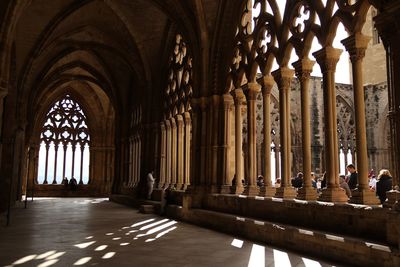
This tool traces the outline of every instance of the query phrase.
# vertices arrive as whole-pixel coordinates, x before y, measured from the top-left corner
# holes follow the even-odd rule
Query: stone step
[[[141,204],[139,208],[139,212],[146,214],[154,214],[155,212],[155,210],[154,205]]]
[[[378,243],[373,241],[369,242],[363,239],[329,233],[310,229],[306,229],[284,224],[258,220],[251,218],[238,216],[230,214],[201,209],[192,209],[185,213],[185,221],[231,234],[244,237],[249,239],[302,253],[319,255],[326,260],[338,261],[347,265],[356,266],[383,266],[387,267],[396,266],[400,262],[399,249],[386,244]]]

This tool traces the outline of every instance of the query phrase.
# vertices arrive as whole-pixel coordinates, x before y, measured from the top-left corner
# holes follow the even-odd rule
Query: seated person
[[[71,190],[76,190],[77,188],[77,180],[73,177],[72,177],[69,182],[69,186]]]

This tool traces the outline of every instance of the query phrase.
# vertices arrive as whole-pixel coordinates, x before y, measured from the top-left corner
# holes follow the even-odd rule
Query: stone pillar
[[[276,178],[281,178],[280,167],[280,149],[279,144],[275,144],[274,152],[275,154],[275,170]]]
[[[211,99],[212,103],[210,120],[209,122],[210,126],[209,130],[210,136],[210,153],[211,159],[209,167],[210,171],[209,175],[210,185],[209,189],[210,193],[218,193],[221,185],[223,177],[221,177],[221,172],[218,172],[218,165],[220,164],[218,154],[219,156],[218,150],[220,145],[218,141],[220,141],[218,137],[220,132],[223,131],[223,125],[220,124],[219,115],[220,114],[221,98],[219,95],[213,95]]]
[[[139,165],[139,137],[137,133],[135,133],[134,138],[134,155],[133,159],[134,163],[134,181],[133,186],[135,187],[139,184],[140,178],[138,173]]]
[[[160,159],[159,181],[157,188],[160,189],[164,187],[165,181],[166,171],[165,167],[166,163],[166,130],[165,123],[163,122],[160,123],[161,134]]]
[[[354,100],[355,114],[356,146],[357,160],[358,182],[358,186],[357,190],[352,192],[351,203],[364,204],[370,205],[373,204],[379,204],[379,200],[376,198],[375,193],[369,190],[368,179],[368,173],[369,169],[368,166],[367,143],[366,129],[365,106],[363,80],[362,62],[365,55],[365,51],[371,38],[363,35],[361,33],[357,33],[343,40],[342,42],[346,49],[349,53],[352,65]]]
[[[223,115],[224,125],[223,132],[223,136],[222,167],[222,179],[223,177],[221,188],[221,194],[227,194],[231,192],[231,181],[229,180],[233,177],[229,177],[230,171],[230,154],[231,132],[231,110],[234,103],[232,96],[229,94],[223,94]]]
[[[183,184],[184,170],[184,131],[183,127],[184,125],[183,116],[181,115],[177,115],[176,117],[177,131],[177,189],[180,190],[182,189],[184,182]]]
[[[259,191],[256,184],[257,178],[257,162],[256,139],[256,101],[257,95],[261,90],[261,86],[257,83],[248,83],[248,88],[246,92],[248,112],[247,113],[247,120],[248,130],[247,134],[248,146],[248,168],[249,172],[248,181],[248,185],[243,193],[244,194],[253,196],[258,195]]]
[[[311,178],[311,133],[310,120],[309,87],[310,75],[312,71],[313,66],[316,62],[305,58],[292,64],[294,66],[297,76],[300,81],[301,89],[301,104],[302,126],[302,136],[303,170],[303,186],[298,190],[297,199],[308,200],[316,200],[318,196],[316,189],[312,187]]]
[[[207,155],[207,111],[208,103],[207,98],[203,97],[201,98],[200,98],[201,120],[201,132],[200,159],[200,186],[205,186],[206,184],[206,179]]]
[[[171,186],[175,187],[176,189],[177,179],[177,126],[175,118],[170,118],[171,124],[171,156]]]
[[[125,157],[126,155],[125,161],[127,164],[128,168],[130,168],[130,173],[128,173],[128,176],[126,180],[126,183],[128,187],[133,187],[134,179],[134,160],[135,156],[134,154],[135,150],[134,141],[134,137],[132,136],[130,136],[126,142],[124,144],[125,147],[128,147],[124,150],[126,150]],[[91,151],[93,150],[92,148]]]
[[[382,39],[386,52],[387,70],[388,92],[389,109],[388,116],[390,124],[390,141],[391,145],[390,150],[391,173],[393,178],[392,183],[394,189],[388,192],[387,193],[388,200],[385,206],[392,206],[397,202],[398,204],[393,208],[397,209],[400,203],[400,193],[399,189],[400,183],[400,114],[400,31],[399,19],[400,15],[400,5],[398,1],[370,1],[373,2],[378,2],[383,7],[379,8],[381,12],[374,18],[375,22],[375,26],[378,30],[379,34]]]
[[[263,111],[264,141],[264,160],[262,164],[263,168],[264,176],[264,188],[261,189],[260,196],[271,197],[275,196],[276,191],[274,187],[272,187],[271,172],[271,119],[270,100],[272,88],[275,83],[274,79],[271,75],[263,76],[262,84],[263,106]]]
[[[342,202],[347,202],[348,199],[344,191],[339,188],[339,179],[338,175],[339,163],[338,157],[339,157],[338,149],[337,126],[336,101],[335,82],[335,75],[336,65],[340,57],[342,50],[328,46],[314,53],[313,54],[317,60],[323,74],[323,88],[324,110],[325,138],[325,164],[327,180],[327,188],[324,190],[318,199],[322,201],[344,203]]]
[[[201,160],[200,156],[201,152],[200,148],[201,144],[201,122],[200,103],[199,99],[193,97],[192,102],[191,120],[192,134],[191,146],[192,146],[191,150],[190,163],[191,168],[190,171],[190,189],[193,189],[200,184],[200,178]]]
[[[280,131],[281,153],[281,170],[282,174],[281,179],[281,187],[277,188],[275,196],[285,199],[293,199],[296,195],[296,191],[291,185],[291,147],[290,124],[290,88],[291,80],[294,75],[294,71],[286,67],[283,67],[271,73],[277,83],[279,90],[279,102],[280,124]]]
[[[171,143],[172,139],[171,132],[171,123],[169,119],[168,118],[165,122],[166,130],[166,160],[165,177],[166,181],[165,182],[164,187],[168,187],[171,183],[171,176],[172,172],[171,161],[172,152],[171,151]]]
[[[242,164],[242,112],[241,114],[242,105],[245,99],[242,89],[235,89],[233,93],[234,98],[235,110],[235,180],[235,186],[232,191],[236,194],[241,194],[244,189],[242,182],[243,177],[242,176],[243,165]]]
[[[189,112],[185,112],[184,115],[185,130],[185,134],[184,139],[185,139],[184,144],[184,188],[182,189],[186,189],[190,184],[190,170],[191,164],[190,164],[191,144],[191,116]]]
[[[0,79],[0,138],[2,138],[3,134],[3,126],[2,128],[3,123],[4,105],[4,99],[6,96],[8,92],[7,89],[7,84],[6,82],[1,80],[1,77]],[[2,155],[3,151],[2,147],[2,143],[0,140],[0,162],[2,162]],[[1,202],[0,204],[1,206]]]

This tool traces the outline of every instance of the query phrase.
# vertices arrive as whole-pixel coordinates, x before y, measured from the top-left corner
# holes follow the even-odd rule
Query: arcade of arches
[[[25,196],[106,196],[115,201],[136,206],[146,203],[159,209],[165,190],[169,192],[166,215],[193,223],[298,251],[323,255],[328,259],[363,266],[400,266],[400,204],[399,200],[400,150],[400,0],[266,0],[218,1],[196,0],[181,1],[141,0],[33,0],[3,1],[0,5],[0,212],[5,211]],[[392,174],[392,187],[383,206],[368,186],[369,170],[389,169]],[[339,185],[339,175],[348,163],[355,163],[358,173],[358,185],[349,199]],[[145,200],[146,174],[153,169],[156,180],[151,200]],[[321,175],[325,172],[327,187],[318,192],[312,185],[311,172]],[[297,190],[291,186],[291,179],[299,170],[304,173],[303,186]],[[63,177],[78,180],[75,191],[63,184]],[[338,82],[343,75],[343,62],[349,66],[349,82]],[[257,175],[264,175],[264,185],[257,184]]]

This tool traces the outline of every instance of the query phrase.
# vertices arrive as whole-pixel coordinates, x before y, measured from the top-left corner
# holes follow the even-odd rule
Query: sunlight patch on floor
[[[93,257],[84,257],[80,259],[73,264],[75,266],[83,265],[89,262],[92,258]]]
[[[237,239],[233,239],[233,242],[232,240],[231,245],[238,248],[242,248],[244,241]]]
[[[265,265],[265,248],[266,247],[255,244],[253,244],[252,248],[248,265],[248,267],[264,267]],[[283,264],[282,266],[284,266]]]

